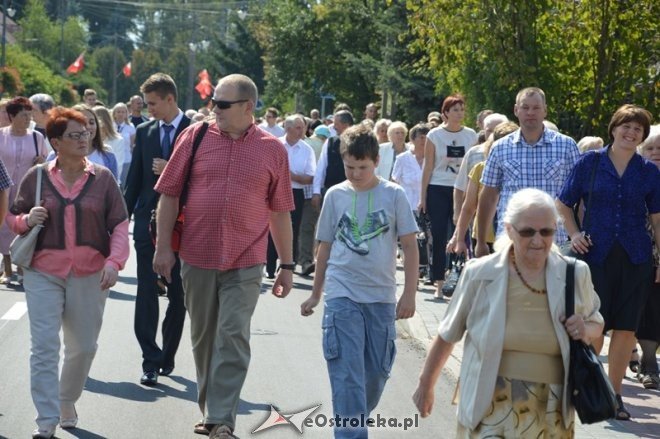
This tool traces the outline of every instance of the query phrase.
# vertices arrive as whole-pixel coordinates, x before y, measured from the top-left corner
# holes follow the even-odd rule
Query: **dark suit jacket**
[[[134,240],[151,240],[148,229],[152,209],[156,208],[158,195],[154,188],[159,176],[155,175],[152,169],[153,158],[163,158],[161,146],[158,119],[140,125],[136,130],[135,145],[125,187],[124,195],[129,215],[134,217],[134,228],[133,232]],[[190,119],[184,115],[174,135],[174,142],[183,130],[190,125]]]

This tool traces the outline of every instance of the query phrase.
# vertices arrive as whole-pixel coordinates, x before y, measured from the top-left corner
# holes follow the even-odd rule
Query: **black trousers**
[[[168,305],[162,325],[162,333],[163,347],[159,347],[156,341],[159,318],[159,298],[157,284],[157,276],[153,269],[153,258],[155,250],[153,243],[149,240],[135,240],[135,248],[137,256],[138,282],[137,294],[135,303],[134,330],[143,354],[143,360],[142,367],[144,372],[151,371],[156,371],[160,368],[175,367],[175,356],[181,339],[186,312],[184,301],[184,296],[180,273],[180,261],[176,253],[176,262],[171,275],[172,282],[167,287]]]
[[[298,238],[301,223],[304,204],[304,193],[303,189],[293,189],[293,194],[295,209],[291,213],[291,218],[293,234],[293,260],[295,264],[298,256]],[[267,257],[266,270],[268,274],[274,274],[276,269],[276,264],[278,256],[275,246],[270,233],[269,232],[268,240]]]
[[[449,237],[453,232],[454,227],[452,222],[453,210],[453,187],[436,185],[429,185],[427,189],[426,209],[431,221],[432,247],[432,255],[430,267],[430,275],[432,281],[444,280],[447,266],[446,245]]]

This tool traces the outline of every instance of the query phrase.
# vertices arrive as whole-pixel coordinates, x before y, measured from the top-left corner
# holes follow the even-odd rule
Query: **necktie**
[[[163,158],[168,161],[171,148],[171,143],[170,132],[174,129],[173,125],[165,124],[161,126],[163,127],[164,133],[163,139],[161,145]]]

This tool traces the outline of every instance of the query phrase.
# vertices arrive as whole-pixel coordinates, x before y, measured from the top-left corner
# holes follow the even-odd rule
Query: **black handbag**
[[[568,385],[570,397],[581,422],[585,424],[591,424],[614,418],[616,413],[617,405],[615,394],[609,379],[599,359],[592,347],[579,340],[570,339],[570,356]],[[574,314],[575,274],[575,259],[567,258],[568,263],[566,271],[566,319]]]
[[[579,217],[578,215],[579,203],[573,209],[573,215],[575,222],[581,230],[585,233],[586,227],[590,214],[591,208],[592,194],[594,185],[595,175],[597,170],[601,155],[600,153],[596,153],[596,157],[590,177],[590,184],[586,207],[585,217],[582,226],[580,226]],[[561,249],[562,255],[578,259],[583,259],[584,255],[578,253],[573,250],[569,240]]]
[[[444,296],[448,297],[452,297],[453,294],[458,282],[460,275],[465,264],[465,259],[463,255],[456,255],[452,254],[450,257],[452,261],[451,266],[450,272],[442,287],[441,291]]]

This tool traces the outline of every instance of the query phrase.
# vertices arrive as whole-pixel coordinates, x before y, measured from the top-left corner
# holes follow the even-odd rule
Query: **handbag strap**
[[[45,165],[37,165],[37,177],[35,195],[35,206],[40,206],[41,204],[42,181],[43,175],[43,166]]]
[[[33,131],[32,136],[33,134],[33,139],[35,151],[35,156],[39,156],[38,144],[37,140],[37,136],[36,131]]]
[[[574,303],[575,281],[575,274],[574,276],[575,269],[576,259],[571,257],[565,257],[567,262],[566,273],[565,302],[566,311],[565,314],[566,320],[574,314]]]
[[[199,130],[193,141],[190,163],[184,182],[183,188],[179,203],[180,209],[184,206],[187,200],[188,192],[188,183],[190,175],[194,161],[195,154],[200,145],[203,138],[209,126],[208,122],[202,122],[202,125]]]
[[[582,226],[582,230],[586,230],[586,228],[590,214],[591,203],[594,184],[596,172],[598,167],[601,156],[601,152],[596,152],[596,157],[590,178],[590,183],[588,196],[585,215],[584,220]]]

